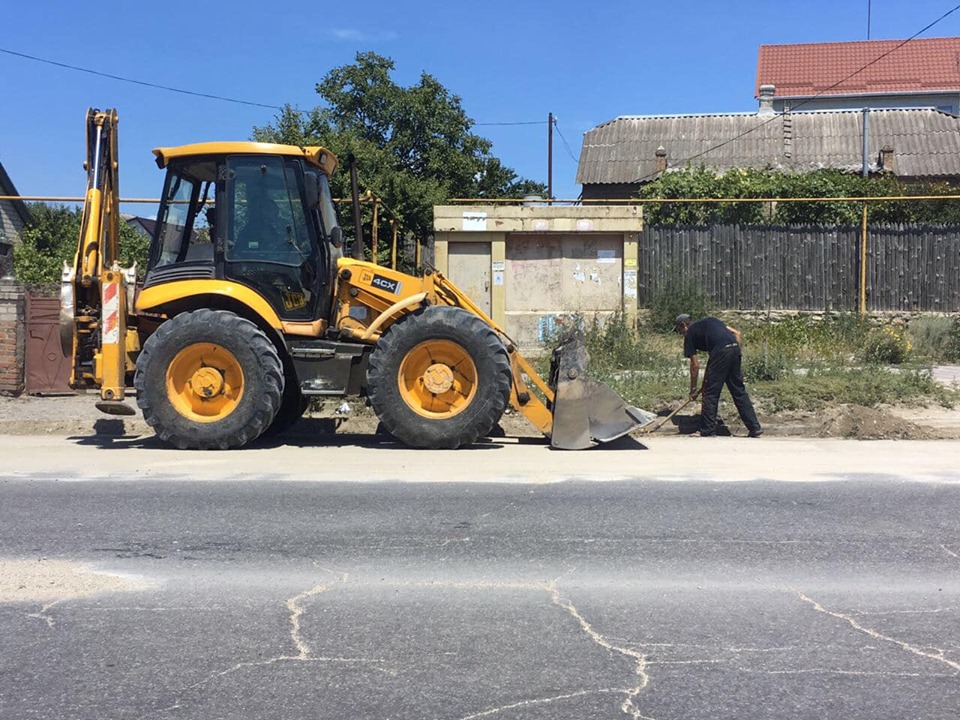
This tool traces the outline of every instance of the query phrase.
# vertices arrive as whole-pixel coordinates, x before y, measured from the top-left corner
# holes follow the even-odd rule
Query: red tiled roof
[[[808,97],[820,94],[833,95],[944,91],[960,91],[960,37],[914,39],[897,48],[904,41],[892,40],[782,45],[761,45],[759,51],[755,96],[759,96],[759,87],[764,84],[774,84],[776,97]],[[860,72],[856,72],[888,52],[891,53]]]

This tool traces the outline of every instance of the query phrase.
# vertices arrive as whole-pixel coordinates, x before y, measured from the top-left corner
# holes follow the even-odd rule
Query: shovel
[[[697,394],[689,398],[675,410],[670,413],[670,414],[648,429],[647,427],[642,428],[642,432],[646,434],[655,432],[670,420],[678,413],[697,398],[700,394],[702,388],[697,390]]]

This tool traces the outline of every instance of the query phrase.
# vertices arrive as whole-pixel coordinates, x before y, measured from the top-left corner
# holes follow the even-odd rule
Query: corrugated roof
[[[827,167],[854,170],[861,168],[862,140],[862,113],[858,110],[767,115],[745,114],[632,117],[619,117],[585,133],[576,180],[580,184],[618,184],[651,181],[657,174],[655,151],[661,146],[666,150],[668,167],[704,167],[720,170],[736,168],[777,169],[788,171],[803,171]],[[960,118],[934,109],[895,109],[870,111],[868,157],[874,163],[884,145],[893,145],[898,175],[917,177],[960,176]]]
[[[11,179],[3,167],[2,163],[0,163],[0,195],[19,195],[19,194]],[[25,224],[32,222],[32,218],[26,205],[23,201],[19,200],[10,201],[21,220]]]
[[[903,40],[891,40],[759,46],[755,96],[759,96],[759,86],[766,84],[775,85],[775,97],[809,97],[820,94],[827,95],[894,94],[915,92],[960,91],[960,37],[913,39],[899,47]]]

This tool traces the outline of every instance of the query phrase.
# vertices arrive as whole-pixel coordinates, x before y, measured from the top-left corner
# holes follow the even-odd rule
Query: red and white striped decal
[[[108,283],[103,288],[102,298],[103,308],[103,329],[102,342],[105,344],[115,344],[119,343],[120,317],[120,298],[119,294],[120,288],[119,283]]]

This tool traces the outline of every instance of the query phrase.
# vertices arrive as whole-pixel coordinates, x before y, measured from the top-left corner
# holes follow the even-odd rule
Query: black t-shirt
[[[684,356],[690,358],[698,351],[704,351],[710,353],[717,349],[736,342],[735,336],[729,331],[724,323],[717,318],[707,317],[692,323],[687,330],[684,341]]]

